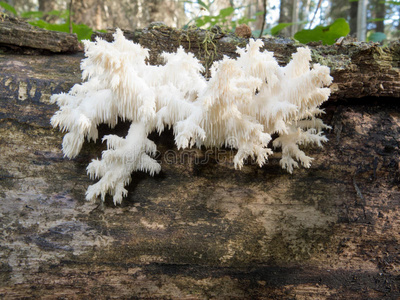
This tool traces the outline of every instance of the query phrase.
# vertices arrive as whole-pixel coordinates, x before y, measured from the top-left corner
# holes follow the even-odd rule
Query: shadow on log
[[[324,121],[333,128],[327,134],[329,141],[324,148],[307,150],[315,159],[310,169],[297,169],[292,176],[280,168],[278,155],[272,157],[266,166],[259,168],[250,161],[240,171],[234,170],[231,152],[227,150],[211,151],[200,150],[178,151],[173,144],[171,132],[150,136],[158,145],[162,174],[151,177],[143,173],[134,173],[128,196],[121,206],[113,206],[110,198],[104,205],[84,201],[85,190],[90,183],[85,169],[90,160],[100,156],[104,147],[101,143],[85,145],[79,156],[72,160],[64,159],[60,147],[63,134],[51,128],[48,120],[58,107],[48,104],[50,94],[66,91],[80,79],[79,63],[83,55],[24,56],[7,53],[0,54],[0,212],[1,239],[0,248],[0,295],[3,299],[28,297],[99,298],[216,299],[396,299],[399,295],[400,170],[400,128],[398,43],[386,49],[373,44],[346,42],[340,46],[312,46],[315,62],[331,64],[335,90],[332,99],[326,103]],[[151,63],[157,61],[157,46],[173,52],[177,47],[168,48],[163,44],[168,38],[188,35],[193,51],[196,39],[203,41],[202,31],[180,32],[160,25],[135,32],[133,39],[152,49]],[[275,51],[283,65],[298,45],[283,40],[265,40],[265,48]],[[221,51],[224,38],[247,43],[237,37],[225,36],[212,42]],[[126,132],[127,125],[120,122],[117,129],[122,136]],[[393,97],[352,99],[352,97],[387,96]],[[177,153],[173,162],[168,155],[170,149]],[[102,134],[108,134],[109,128],[101,127]],[[234,55],[233,49],[222,54]]]

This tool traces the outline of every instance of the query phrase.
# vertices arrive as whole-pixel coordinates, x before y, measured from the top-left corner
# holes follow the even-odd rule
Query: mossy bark
[[[399,71],[400,51],[400,45],[399,40],[383,47],[377,43],[368,43],[358,42],[351,38],[345,38],[333,45],[326,46],[318,43],[314,43],[307,45],[312,51],[312,57],[313,63],[319,63],[330,67],[334,82],[331,88],[333,90],[330,100],[367,97],[400,97]],[[217,27],[210,30],[203,30],[196,28],[185,30],[178,30],[165,26],[155,24],[146,28],[134,31],[125,31],[125,36],[129,39],[142,45],[150,50],[149,64],[163,64],[160,54],[164,51],[173,52],[180,46],[195,54],[208,71],[214,60],[220,60],[223,56],[236,57],[236,47],[245,47],[249,39],[238,37],[231,33],[224,33]],[[263,49],[273,52],[276,59],[282,65],[286,65],[297,48],[305,46],[291,39],[275,38],[265,38]],[[108,33],[97,33],[92,38],[99,37],[112,41],[112,32]]]
[[[49,119],[58,108],[48,102],[50,94],[66,91],[80,79],[79,63],[83,54],[43,56],[0,54],[0,245],[0,298],[38,297],[43,298],[105,298],[109,297],[159,299],[267,299],[271,298],[330,299],[394,299],[399,296],[400,185],[400,118],[397,87],[399,83],[397,51],[396,44],[386,50],[375,45],[352,43],[329,47],[323,46],[312,47],[315,61],[331,65],[337,89],[325,106],[324,121],[333,128],[326,133],[329,140],[323,149],[306,149],[314,159],[311,169],[297,169],[292,176],[279,167],[279,154],[272,156],[268,164],[261,169],[250,161],[240,171],[234,170],[231,151],[224,149],[179,151],[175,148],[171,131],[149,136],[158,146],[162,172],[153,177],[143,173],[134,173],[127,197],[120,206],[114,206],[110,198],[103,204],[85,202],[85,190],[92,182],[86,174],[86,165],[94,158],[100,157],[105,145],[99,143],[87,143],[78,157],[72,160],[65,159],[60,148],[63,134],[49,126]],[[152,49],[151,62],[158,62],[157,53],[151,46],[158,47],[175,31],[162,26],[142,30],[135,39]],[[281,64],[287,62],[297,46],[291,41],[280,46],[269,39],[265,46],[275,50]],[[352,96],[388,96],[391,88],[393,98],[366,98],[344,101]],[[360,88],[348,78],[356,77],[350,70],[358,71],[362,79]],[[121,122],[114,131],[123,136],[129,125]],[[369,80],[372,73],[384,86],[383,91]],[[358,94],[341,89],[347,84],[358,89]],[[107,127],[100,127],[101,135],[111,132]],[[218,52],[221,48],[221,41],[213,40]],[[195,40],[190,38],[190,50],[195,50]],[[188,42],[179,41],[183,46],[189,47]],[[341,70],[338,61],[345,62]],[[198,52],[205,51],[200,44]]]

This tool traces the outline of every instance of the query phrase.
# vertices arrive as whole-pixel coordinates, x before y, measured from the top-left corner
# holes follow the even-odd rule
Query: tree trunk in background
[[[96,30],[116,27],[132,30],[139,27],[144,27],[155,21],[163,21],[166,25],[181,28],[186,22],[186,16],[184,11],[183,2],[178,0],[166,0],[168,1],[154,0],[149,1],[141,0],[123,0],[119,1],[105,0],[74,0],[73,5],[73,22],[79,24],[85,24]],[[70,0],[57,1],[45,0],[39,0],[39,7],[35,6],[32,1],[22,2],[19,0],[15,0],[15,6],[18,11],[40,10],[46,12],[53,10],[67,10]]]
[[[292,19],[292,15],[293,5],[292,0],[281,0],[280,3],[280,8],[279,23],[290,23]],[[291,35],[291,32],[290,27],[287,27],[281,31],[280,34],[280,35],[285,36],[287,37]]]
[[[302,0],[301,3],[301,8],[299,11],[299,18],[300,22],[305,22],[303,21],[311,20],[312,16],[313,15],[310,15],[311,0]],[[302,24],[298,24],[298,30],[300,30],[304,28],[307,24],[306,25]],[[308,27],[307,28],[308,30]]]
[[[178,28],[183,26],[186,22],[186,17],[183,5],[185,4],[181,1],[175,0],[160,1],[162,0],[154,0],[150,1],[144,0],[138,0],[137,5],[133,8],[137,12],[136,16],[135,14],[126,16],[126,18],[130,20],[131,27],[135,28],[147,26],[152,22],[157,21],[163,21],[166,25],[176,27]],[[110,1],[112,4],[114,10],[118,8],[114,1]],[[128,6],[131,1],[127,0],[126,5]],[[115,20],[115,24],[119,22],[119,20]],[[114,23],[114,27],[116,26]]]
[[[372,15],[372,19],[378,19],[378,20],[374,22],[375,26],[375,32],[384,32],[384,20],[386,16],[386,6],[384,2],[380,0],[373,0],[371,4],[373,5],[373,8],[370,10]]]
[[[251,2],[246,5],[248,5],[247,14],[247,18],[254,18],[255,14],[259,12],[264,12],[264,1],[266,5],[268,8],[268,1],[266,0],[256,0],[254,1],[248,1]],[[256,17],[256,22],[252,22],[248,25],[253,29],[251,30],[260,30],[263,23],[263,19],[264,15],[262,14],[257,16]],[[264,24],[264,30],[266,26]]]
[[[58,1],[44,0],[39,0],[39,6],[38,10],[44,12],[48,12],[54,10],[58,10],[60,9],[60,5],[56,2]],[[66,8],[66,4],[64,8],[65,10]]]
[[[365,41],[366,39],[367,13],[367,8],[368,0],[359,0],[358,2],[357,21],[357,39],[360,41]]]
[[[4,1],[6,2],[14,7],[19,13],[25,11],[30,11],[37,10],[38,8],[37,1],[33,0],[13,0],[11,1]],[[47,2],[51,2],[50,0]],[[54,0],[53,2],[55,2]]]
[[[297,0],[292,0],[292,16],[291,21],[293,24],[291,27],[291,36],[293,37],[298,30],[298,25],[299,7],[299,1]]]
[[[85,24],[94,29],[104,29],[108,27],[103,21],[104,21],[110,17],[107,10],[105,10],[106,4],[106,0],[74,0],[73,5],[73,22],[77,24]]]
[[[350,30],[350,35],[355,36],[357,32],[357,18],[358,6],[358,2],[350,2],[350,18],[349,22]]]
[[[392,32],[393,37],[395,38],[399,38],[400,36],[400,21],[399,21],[396,26],[394,32]],[[400,5],[396,7],[393,11],[398,12],[396,13],[400,14]]]
[[[220,10],[231,6],[234,6],[231,0],[220,0],[216,1],[203,1],[207,3],[213,2],[211,3],[213,4],[209,6],[210,8],[210,15],[214,15],[212,16],[218,15]],[[195,0],[194,2],[196,2]]]
[[[51,0],[40,0],[38,1],[39,5],[38,10],[44,12],[49,12],[54,10],[63,11],[69,10],[69,5],[71,0],[66,1],[64,0],[53,1]],[[56,16],[52,15],[46,15],[43,17],[44,21],[51,23],[54,23],[60,19]]]
[[[329,16],[330,22],[331,23],[338,18],[343,18],[347,20],[349,20],[350,13],[350,7],[351,3],[347,0],[338,0],[336,1],[332,1],[331,3],[331,7]]]

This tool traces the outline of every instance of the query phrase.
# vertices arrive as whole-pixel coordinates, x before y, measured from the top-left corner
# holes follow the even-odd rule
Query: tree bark
[[[330,100],[369,97],[400,97],[398,58],[397,54],[400,49],[400,44],[397,40],[385,48],[376,43],[361,43],[349,37],[331,46],[324,46],[318,43],[311,43],[307,46],[311,48],[313,63],[318,63],[329,66],[331,70],[331,74],[334,78],[334,83],[331,87],[332,93]],[[245,47],[249,39],[238,37],[232,34],[225,34],[215,27],[210,31],[197,29],[181,30],[176,30],[158,23],[153,23],[149,27],[134,31],[125,31],[125,36],[129,39],[144,46],[150,50],[149,64],[163,64],[160,54],[164,51],[170,52],[175,51],[180,46],[193,53],[205,66],[208,71],[214,60],[219,60],[225,55],[235,58],[237,47]],[[292,39],[268,38],[263,40],[265,50],[274,52],[275,57],[281,65],[287,64],[298,47],[304,47],[304,45],[298,44]],[[97,33],[96,36],[112,41],[112,33]]]
[[[0,53],[0,213],[0,297],[6,299],[27,298],[105,298],[202,299],[207,298],[272,299],[276,298],[325,299],[395,299],[399,297],[400,273],[400,225],[398,218],[400,211],[400,141],[399,84],[399,46],[396,42],[389,47],[346,41],[332,46],[310,45],[314,62],[330,65],[334,78],[332,98],[325,104],[324,121],[333,128],[326,133],[329,140],[323,149],[307,149],[314,160],[311,169],[298,169],[291,175],[282,170],[279,164],[279,154],[272,156],[268,164],[261,169],[250,161],[240,171],[234,170],[232,159],[234,154],[228,149],[178,151],[174,145],[172,132],[149,136],[157,143],[163,172],[153,177],[143,173],[134,173],[127,197],[120,206],[114,206],[110,198],[102,205],[84,201],[86,187],[93,183],[86,174],[86,166],[92,159],[100,156],[104,146],[100,143],[86,143],[79,156],[72,160],[65,159],[60,148],[63,134],[51,127],[48,120],[58,108],[48,102],[50,94],[68,91],[74,83],[80,82],[79,62],[84,56],[80,53],[72,55],[32,56]],[[162,25],[125,33],[151,50],[149,63],[160,63],[159,52],[175,51],[178,44],[195,53],[206,65],[223,54],[234,56],[236,46],[245,46],[247,40],[224,34],[191,29],[187,31],[175,30]],[[273,52],[281,64],[287,63],[298,45],[284,39],[265,39],[265,48]],[[121,123],[112,131],[124,136],[128,124]],[[101,126],[100,135],[108,134],[112,129]],[[169,155],[172,150],[175,154],[173,162]]]
[[[14,51],[33,54],[36,53],[51,52],[55,53],[66,52],[76,52],[83,49],[82,48],[75,34],[69,34],[62,32],[50,31],[35,27],[17,18],[6,16],[8,15],[0,15],[0,47],[10,48]]]

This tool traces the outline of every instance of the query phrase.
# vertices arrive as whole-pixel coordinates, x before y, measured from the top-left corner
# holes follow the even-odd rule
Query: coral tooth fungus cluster
[[[237,49],[238,59],[225,58],[214,63],[211,69],[211,77],[207,80],[201,74],[205,70],[196,58],[181,47],[174,53],[162,53],[165,65],[153,66],[146,64],[145,60],[148,55],[148,50],[126,39],[121,31],[117,30],[112,43],[99,39],[94,42],[85,41],[85,58],[81,63],[83,83],[75,85],[67,94],[63,93],[51,96],[52,101],[60,107],[51,120],[52,125],[68,132],[64,137],[62,147],[65,156],[72,158],[78,155],[85,139],[96,141],[98,137],[97,126],[103,122],[114,128],[119,119],[132,122],[125,138],[110,134],[102,138],[107,142],[107,150],[102,153],[102,158],[93,160],[87,168],[89,176],[100,180],[87,189],[86,200],[94,200],[100,195],[103,201],[107,193],[112,195],[115,203],[120,203],[127,194],[125,187],[131,181],[131,173],[135,171],[146,171],[152,175],[159,172],[162,167],[152,158],[157,146],[147,136],[154,131],[161,133],[167,126],[173,128],[177,148],[200,147],[230,147],[238,150],[234,158],[234,167],[240,169],[248,157],[255,158],[259,166],[264,165],[272,151],[269,147],[272,133],[279,136],[272,141],[273,148],[282,148],[281,166],[291,174],[299,162],[305,167],[309,168],[312,160],[300,149],[299,145],[314,144],[320,146],[327,140],[321,131],[328,127],[318,117],[323,111],[318,107],[330,96],[330,89],[326,87],[333,81],[328,67],[316,64],[310,67],[311,55],[309,48],[298,48],[288,65],[280,67],[270,51],[259,51],[263,44],[261,40],[251,40],[245,49]]]

